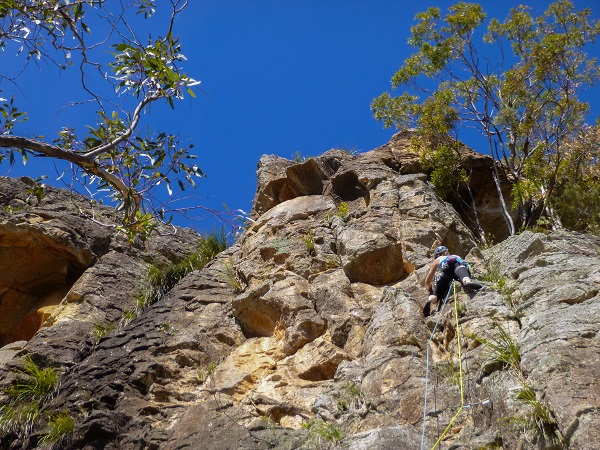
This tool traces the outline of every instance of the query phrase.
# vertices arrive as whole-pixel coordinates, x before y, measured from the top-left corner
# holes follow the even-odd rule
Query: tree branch
[[[138,105],[134,111],[131,123],[128,129],[110,143],[95,148],[83,154],[85,158],[93,159],[102,154],[115,147],[129,138],[137,126],[140,118],[142,109],[152,102],[162,97],[161,93],[155,93],[143,99]]]
[[[138,193],[132,188],[127,187],[121,179],[103,169],[98,163],[88,156],[70,152],[50,144],[33,139],[23,137],[15,136],[0,135],[0,147],[25,149],[40,154],[72,163],[83,169],[87,173],[94,175],[104,180],[111,185],[120,193],[124,200],[126,219],[131,219],[138,210],[141,199]]]

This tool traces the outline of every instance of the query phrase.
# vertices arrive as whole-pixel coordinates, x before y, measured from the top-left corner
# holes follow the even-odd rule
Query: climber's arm
[[[425,287],[430,288],[432,287],[433,280],[435,275],[435,273],[439,267],[441,258],[438,257],[433,261],[431,265],[428,273],[425,280]]]

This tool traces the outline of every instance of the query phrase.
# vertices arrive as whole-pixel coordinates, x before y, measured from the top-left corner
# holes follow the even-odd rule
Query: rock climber
[[[457,280],[464,286],[476,290],[480,289],[481,285],[471,280],[469,270],[466,262],[456,255],[450,255],[447,247],[443,246],[438,246],[434,252],[434,260],[431,265],[425,280],[425,286],[429,288],[430,295],[423,308],[423,313],[425,317],[429,316],[431,312],[431,305],[437,303],[439,299],[444,299],[448,293],[453,280]],[[433,288],[433,283],[435,277],[435,288]]]

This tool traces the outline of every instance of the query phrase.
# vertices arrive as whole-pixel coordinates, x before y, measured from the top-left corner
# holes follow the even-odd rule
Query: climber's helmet
[[[436,248],[434,252],[434,259],[439,257],[442,254],[446,252],[448,252],[448,248],[444,246],[440,246]]]

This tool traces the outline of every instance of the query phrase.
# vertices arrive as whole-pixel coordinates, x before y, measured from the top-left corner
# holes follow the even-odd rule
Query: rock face
[[[130,244],[116,231],[111,211],[49,187],[40,203],[28,197],[29,181],[0,179],[0,296],[0,385],[5,389],[23,377],[24,356],[60,375],[60,388],[41,404],[39,417],[28,422],[8,415],[20,407],[10,391],[4,391],[0,413],[0,448],[12,449],[50,448],[49,437],[57,412],[69,413],[75,429],[54,441],[55,447],[69,449],[374,449],[454,448],[459,449],[595,448],[600,434],[600,389],[597,378],[600,368],[600,238],[565,232],[545,234],[526,232],[485,250],[480,250],[476,236],[482,230],[504,238],[493,182],[485,178],[492,161],[465,150],[465,164],[481,174],[472,178],[470,203],[479,210],[479,229],[470,213],[441,200],[428,182],[416,155],[410,153],[406,135],[396,135],[389,144],[357,156],[335,149],[299,164],[269,155],[260,159],[252,222],[237,242],[201,270],[191,271],[155,301],[139,306],[151,283],[150,266],[168,268],[193,250],[200,236],[189,230],[157,233]],[[474,264],[474,276],[485,284],[478,293],[457,287],[442,310],[425,319],[420,311],[428,294],[422,285],[435,247],[445,245]]]

